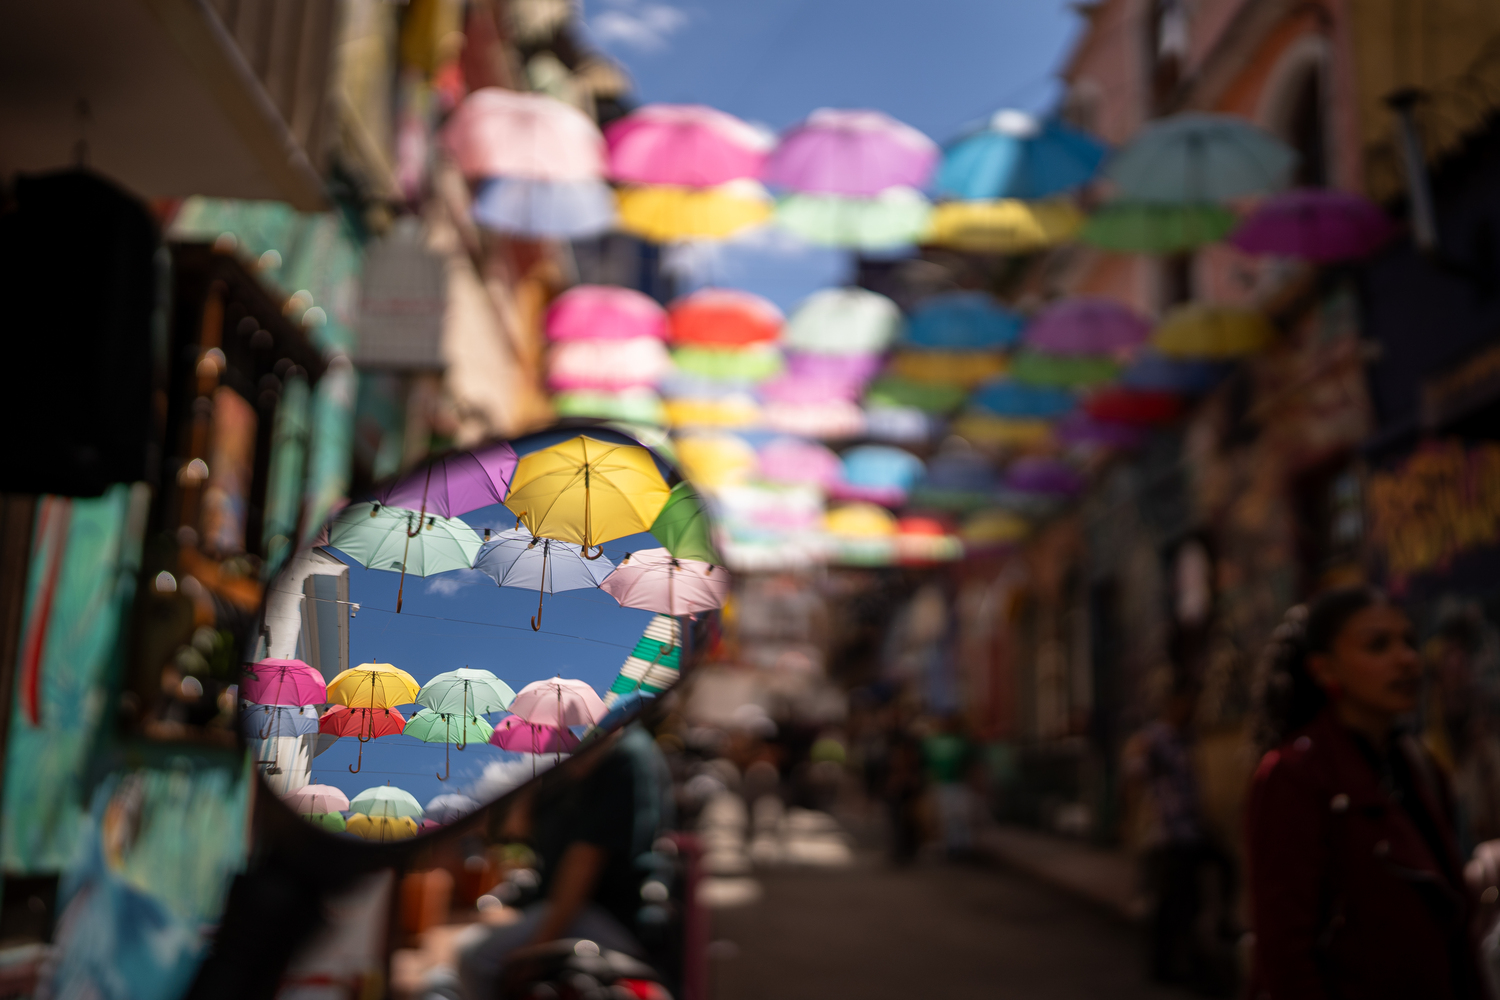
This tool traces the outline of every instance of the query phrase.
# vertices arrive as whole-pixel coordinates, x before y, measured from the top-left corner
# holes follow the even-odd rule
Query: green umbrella
[[[925,384],[898,377],[886,376],[874,381],[867,391],[866,398],[867,402],[886,406],[911,407],[930,413],[947,413],[957,409],[965,402],[968,394],[964,387],[956,384]]]
[[[303,819],[313,825],[329,831],[343,833],[346,829],[346,822],[343,816],[337,812],[316,814],[302,814]]]
[[[485,720],[475,715],[467,715],[456,712],[441,712],[430,709],[424,709],[417,712],[407,723],[403,733],[428,743],[445,743],[445,772],[437,776],[439,780],[447,781],[450,771],[447,746],[460,743],[466,746],[471,731],[482,741],[488,741],[494,730]]]
[[[685,481],[674,486],[665,505],[649,530],[675,558],[696,560],[716,565],[723,565],[723,560],[716,550],[711,539],[711,522],[703,501],[692,485]]]
[[[1022,352],[1013,359],[1008,374],[1017,383],[1063,388],[1069,388],[1093,386],[1114,380],[1119,375],[1119,366],[1111,358],[1095,356],[1069,356],[1049,355],[1032,352]]]
[[[774,218],[776,225],[794,233],[809,243],[873,250],[894,248],[918,243],[925,231],[932,211],[930,203],[912,188],[891,188],[874,198],[857,198],[828,194],[796,194],[784,198],[778,203]]]
[[[1081,242],[1105,250],[1127,253],[1172,254],[1187,251],[1225,238],[1237,225],[1237,217],[1229,210],[1219,205],[1207,203],[1172,204],[1117,201],[1107,204],[1091,215],[1078,237]]]
[[[437,712],[465,715],[483,715],[508,709],[516,694],[506,683],[487,670],[464,667],[435,675],[422,687],[417,696],[417,703]]]
[[[676,368],[683,373],[717,381],[762,381],[776,375],[782,370],[783,362],[781,351],[768,345],[739,349],[724,349],[685,347],[674,350],[672,356]]]
[[[351,807],[353,811],[373,817],[408,817],[415,820],[423,816],[423,810],[419,802],[409,793],[401,789],[387,785],[369,788],[361,792],[351,800]]]
[[[427,576],[447,571],[470,568],[482,545],[479,535],[462,520],[371,503],[351,504],[338,514],[329,528],[329,544],[367,568],[401,572],[401,582],[398,589],[397,613],[401,610],[404,575]]]

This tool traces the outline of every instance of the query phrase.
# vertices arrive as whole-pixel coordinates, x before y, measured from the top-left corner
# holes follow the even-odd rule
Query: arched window
[[[1299,157],[1292,180],[1297,187],[1322,187],[1330,182],[1330,153],[1327,140],[1326,89],[1326,44],[1320,36],[1311,33],[1295,42],[1282,57],[1267,83],[1261,104],[1260,118],[1263,124],[1295,149]]]

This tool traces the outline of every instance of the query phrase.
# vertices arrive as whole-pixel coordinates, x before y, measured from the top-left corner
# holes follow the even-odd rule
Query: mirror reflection
[[[606,427],[549,431],[440,458],[336,511],[312,545],[294,555],[268,588],[260,638],[238,688],[241,729],[267,785],[308,822],[329,831],[374,841],[399,840],[460,819],[603,737],[676,682],[684,661],[684,638],[694,617],[716,612],[730,591],[702,500],[663,458],[633,438]]]

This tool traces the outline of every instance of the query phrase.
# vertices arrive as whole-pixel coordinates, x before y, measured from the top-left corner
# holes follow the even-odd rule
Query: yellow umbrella
[[[611,539],[649,530],[671,493],[649,450],[637,445],[617,444],[582,435],[521,457],[517,465],[505,505],[536,536],[581,544],[587,558],[599,558],[602,548],[590,556],[587,550]]]
[[[420,830],[415,820],[406,816],[370,816],[356,811],[347,821],[345,831],[366,840],[386,842],[414,837]]]
[[[345,670],[333,678],[327,685],[327,692],[330,703],[342,704],[352,708],[386,709],[416,702],[421,685],[407,672],[387,663],[369,662]]]
[[[959,385],[971,389],[996,376],[1003,374],[1007,368],[1007,358],[995,351],[907,350],[898,352],[888,365],[888,372],[912,382],[930,385]]]
[[[1050,421],[1036,418],[1013,418],[980,413],[970,413],[959,416],[953,423],[953,431],[973,444],[1026,448],[1032,448],[1048,443],[1052,437],[1052,426]]]
[[[715,399],[684,398],[668,400],[664,405],[667,425],[675,428],[694,427],[718,427],[735,428],[752,427],[762,423],[762,412],[760,407],[753,399],[746,396],[733,395]]]
[[[1030,522],[1004,510],[992,509],[978,512],[968,519],[961,528],[960,535],[966,544],[980,548],[1019,541],[1030,532]]]
[[[1160,353],[1170,357],[1196,359],[1230,359],[1260,352],[1270,345],[1275,337],[1275,330],[1266,318],[1257,311],[1237,307],[1197,303],[1190,303],[1172,310],[1152,334],[1152,343]]]
[[[861,502],[844,505],[829,512],[824,519],[825,530],[831,534],[849,538],[878,538],[895,536],[898,532],[896,517],[883,507],[870,503]]]
[[[944,203],[934,208],[924,242],[956,249],[992,253],[1021,253],[1037,250],[1063,242],[1073,237],[1083,225],[1084,217],[1072,202],[1064,199],[1033,202],[1008,199],[996,201],[960,201]]]
[[[681,437],[677,443],[678,459],[685,476],[694,483],[706,489],[714,489],[743,482],[755,475],[758,470],[758,458],[753,448],[741,438],[726,434],[694,434]]]
[[[772,213],[772,203],[766,191],[757,182],[741,180],[713,188],[699,189],[679,187],[655,186],[621,189],[617,195],[619,224],[622,229],[657,243],[696,238],[716,239],[728,237],[742,230],[766,221]]]

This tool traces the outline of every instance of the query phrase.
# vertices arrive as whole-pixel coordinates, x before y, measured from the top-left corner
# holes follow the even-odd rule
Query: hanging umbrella
[[[604,140],[593,120],[575,107],[542,94],[487,87],[471,92],[449,119],[444,129],[444,141],[465,176],[471,179],[502,176],[551,181],[577,181],[601,178],[604,167]]]
[[[648,530],[671,493],[649,451],[640,446],[608,442],[586,435],[580,435],[521,457],[505,505],[532,534],[580,544],[587,559],[602,557],[602,546],[591,556],[587,550],[613,538]]]
[[[902,326],[901,310],[889,298],[866,289],[850,287],[825,289],[812,295],[793,312],[782,331],[782,343],[788,348],[810,353],[833,355],[871,355],[881,353],[899,336]]]
[[[1284,186],[1298,155],[1278,139],[1242,117],[1222,114],[1182,113],[1150,122],[1110,160],[1106,173],[1124,198],[1144,201],[1178,203],[1213,202],[1276,192]]]
[[[865,399],[867,404],[878,407],[913,408],[929,414],[943,414],[950,413],[962,405],[967,396],[967,390],[960,384],[926,384],[892,376],[887,376],[876,380],[868,388]]]
[[[596,728],[598,731],[607,732],[621,725],[627,717],[642,711],[654,700],[656,694],[643,690],[632,690],[627,693],[621,694],[610,693],[606,700],[608,711],[605,717],[601,719]]]
[[[871,197],[852,197],[833,194],[795,194],[783,197],[777,202],[774,218],[776,226],[814,245],[870,251],[894,250],[916,244],[928,228],[934,208],[920,192],[908,187],[893,187]]]
[[[328,694],[331,702],[353,708],[373,708],[382,709],[415,702],[421,687],[409,673],[386,663],[367,662],[339,673],[328,683]]]
[[[1009,544],[1022,540],[1030,531],[1031,523],[1009,511],[997,509],[978,511],[963,523],[959,535],[968,547],[981,550]]]
[[[362,839],[379,842],[387,842],[405,839],[415,836],[419,831],[419,825],[414,819],[406,816],[373,816],[357,812],[347,820],[346,832]]]
[[[341,833],[347,831],[347,823],[344,817],[337,812],[329,812],[325,813],[301,813],[302,818],[312,825],[329,832]]]
[[[436,796],[427,803],[425,810],[427,820],[432,820],[439,824],[449,824],[469,815],[480,807],[480,803],[471,797],[458,793],[444,793]]]
[[[847,381],[821,380],[784,374],[758,385],[755,390],[757,398],[765,405],[778,404],[804,405],[833,400],[851,402],[862,394],[864,387],[863,381]]]
[[[884,508],[870,503],[856,502],[836,507],[825,516],[824,529],[832,539],[836,556],[840,562],[858,565],[873,566],[893,564],[896,557],[896,538],[899,532],[895,517]]]
[[[1181,414],[1183,409],[1181,397],[1173,393],[1145,391],[1122,388],[1108,388],[1090,395],[1085,402],[1085,411],[1096,420],[1134,426],[1146,426],[1171,422]]]
[[[473,567],[492,577],[498,585],[538,591],[538,611],[529,623],[535,632],[540,630],[543,595],[578,589],[597,588],[614,568],[608,559],[589,560],[578,545],[549,538],[537,538],[525,529],[511,529],[495,535],[485,544]]]
[[[467,451],[457,452],[435,459],[375,493],[373,499],[382,506],[416,511],[424,517],[429,514],[450,518],[502,502],[507,493],[517,460],[514,448],[506,441]]]
[[[615,195],[608,185],[597,179],[553,181],[514,177],[498,177],[481,183],[476,191],[471,213],[475,223],[486,230],[531,239],[580,239],[597,236],[612,229],[616,221]]]
[[[321,784],[308,784],[284,794],[281,798],[290,808],[302,815],[314,815],[345,812],[350,808],[349,800],[343,791],[333,786]]]
[[[946,150],[934,181],[937,195],[970,201],[1007,198],[1040,199],[1078,188],[1093,178],[1108,149],[1096,139],[1057,120],[1039,121],[1022,112],[1007,109],[996,112],[985,129],[964,137]]]
[[[666,503],[650,528],[650,533],[675,557],[722,565],[722,559],[717,552],[711,539],[712,523],[703,499],[691,483],[684,481],[674,486]]]
[[[659,395],[649,388],[636,387],[613,392],[583,390],[557,393],[553,398],[553,407],[559,417],[581,417],[643,425],[658,425],[665,422],[665,414]]]
[[[923,243],[977,253],[1002,254],[1030,253],[1071,240],[1084,224],[1084,216],[1070,200],[1031,202],[1008,199],[997,201],[957,201],[940,204],[933,211]]]
[[[662,342],[654,336],[622,340],[568,341],[554,344],[549,351],[547,383],[554,390],[592,390],[615,391],[633,388],[654,386],[672,369],[672,360]]]
[[[1215,360],[1235,358],[1257,353],[1269,347],[1276,337],[1274,328],[1260,312],[1249,309],[1200,303],[1190,303],[1173,309],[1153,332],[1152,343],[1157,351],[1170,357]]]
[[[980,411],[963,413],[953,421],[953,432],[972,444],[1004,448],[1040,448],[1052,439],[1052,425],[1050,421],[1038,418],[1003,417]]]
[[[1007,488],[1022,493],[1033,493],[1051,496],[1070,496],[1082,491],[1085,484],[1082,476],[1070,465],[1060,460],[1042,457],[1024,457],[1014,460],[1007,468],[1004,481]]]
[[[949,510],[963,510],[982,506],[990,502],[998,484],[994,468],[981,456],[971,451],[963,450],[939,454],[929,461],[925,474],[914,489],[911,500],[912,505]]]
[[[1248,253],[1295,257],[1319,263],[1328,263],[1365,257],[1386,243],[1394,233],[1394,226],[1377,204],[1357,194],[1326,189],[1299,189],[1273,196],[1261,202],[1230,238],[1231,244]]]
[[[1210,391],[1232,371],[1232,363],[1171,358],[1148,348],[1122,374],[1120,384],[1124,387],[1138,390],[1170,392],[1179,394],[1196,395]]]
[[[673,277],[677,290],[683,294],[707,287],[734,288],[762,296],[788,312],[809,295],[826,288],[851,284],[857,275],[853,256],[848,250],[811,244],[789,231],[770,224],[746,230],[727,240],[701,240],[679,243],[664,250],[661,269]]]
[[[760,477],[771,482],[795,484],[806,483],[825,489],[838,479],[842,466],[837,455],[823,445],[793,437],[778,437],[765,444],[759,451]]]
[[[840,398],[831,398],[826,400],[800,403],[777,402],[769,403],[764,407],[763,424],[767,430],[777,433],[828,441],[842,440],[864,436],[866,427],[863,410],[855,402]]]
[[[466,747],[472,732],[477,740],[487,741],[493,732],[489,723],[476,715],[440,712],[425,707],[416,713],[407,722],[403,734],[428,743],[443,743],[445,747],[445,771],[437,776],[440,781],[446,781],[451,773],[448,746],[458,743],[460,751]]]
[[[606,695],[604,701],[613,713],[623,699],[631,694],[656,695],[673,686],[680,677],[681,643],[681,627],[676,618],[658,613],[650,622],[636,643]],[[597,724],[604,726],[608,716]]]
[[[730,574],[721,567],[692,560],[680,560],[662,547],[627,554],[600,587],[625,607],[632,607],[672,615],[691,615],[721,607],[729,592]]]
[[[924,565],[961,559],[964,553],[963,543],[957,536],[951,533],[943,522],[935,518],[916,516],[907,516],[899,519],[895,544],[897,560],[902,565]]]
[[[515,695],[511,687],[487,670],[464,667],[435,675],[418,692],[417,703],[435,711],[452,714],[481,715],[507,710]]]
[[[1009,375],[1016,383],[1065,388],[1079,388],[1097,385],[1114,380],[1119,375],[1119,365],[1110,357],[1088,356],[1053,355],[1024,350],[1014,358],[1010,366]]]
[[[879,445],[860,445],[843,453],[841,476],[832,489],[833,495],[841,499],[866,501],[891,506],[899,506],[926,467],[920,458],[903,449]]]
[[[1099,419],[1087,413],[1075,413],[1059,421],[1056,429],[1057,439],[1065,445],[1129,450],[1140,447],[1145,441],[1145,432],[1142,427],[1133,424]]]
[[[263,705],[314,705],[327,703],[326,687],[321,673],[302,661],[294,659],[268,659],[261,660],[246,668],[239,685],[239,694],[245,701]]]
[[[266,740],[303,736],[318,732],[318,711],[310,706],[287,706],[252,704],[247,702],[241,705],[241,729],[248,740]]]
[[[732,393],[717,399],[688,398],[684,399],[669,399],[664,406],[667,426],[678,430],[689,428],[721,428],[730,429],[755,427],[762,422],[762,412],[753,397],[746,393]]]
[[[770,344],[757,344],[746,348],[681,347],[672,351],[672,362],[677,372],[715,382],[756,383],[772,377],[783,370],[784,360],[779,349]],[[715,387],[714,393],[723,393],[723,387]],[[671,394],[669,387],[664,384],[663,389]]]
[[[934,143],[920,132],[878,111],[819,109],[783,135],[767,161],[762,176],[769,184],[796,191],[870,197],[896,185],[924,189],[940,153]]]
[[[919,305],[908,322],[905,342],[915,347],[949,349],[975,350],[1007,347],[1015,343],[1021,334],[1022,320],[984,292],[950,292],[928,298]]]
[[[770,196],[757,181],[739,180],[714,188],[700,189],[676,187],[637,187],[620,189],[616,195],[620,228],[652,242],[661,243],[691,239],[724,239],[765,222],[771,217],[773,206]]]
[[[604,131],[608,149],[608,171],[611,179],[625,183],[711,187],[738,179],[758,177],[775,138],[728,113],[702,105],[648,104],[612,122]]]
[[[924,349],[920,350],[901,350],[893,355],[887,369],[889,374],[915,383],[931,385],[954,385],[970,389],[1007,371],[1010,361],[998,351],[957,351]]]
[[[582,681],[555,677],[527,684],[517,695],[510,708],[514,716],[525,722],[561,728],[594,725],[605,712],[605,707],[594,689]],[[502,727],[507,720],[501,720]]]
[[[403,789],[387,785],[372,787],[358,793],[351,801],[351,810],[372,818],[387,817],[391,818],[404,817],[414,820],[423,817],[423,811],[417,799]]]
[[[546,319],[546,334],[551,341],[632,340],[643,338],[665,339],[668,334],[666,311],[652,298],[634,289],[602,285],[577,285],[558,296],[549,307]]]
[[[719,433],[700,433],[680,437],[678,444],[678,458],[685,477],[700,487],[712,490],[748,479],[758,471],[758,458],[752,447],[738,436]]]
[[[452,570],[470,568],[481,544],[479,536],[462,520],[429,513],[424,517],[419,511],[374,503],[358,503],[344,508],[334,519],[329,530],[329,544],[367,568],[399,572],[397,612],[402,608],[405,574],[422,577]]]
[[[359,707],[353,708],[343,705],[333,705],[318,722],[318,733],[340,737],[355,737],[360,745],[356,765],[349,767],[350,773],[359,773],[362,769],[362,754],[363,744],[373,739],[402,733],[407,722],[398,710],[388,707]]]
[[[1078,234],[1079,241],[1102,250],[1117,252],[1167,255],[1189,251],[1223,239],[1233,231],[1238,221],[1234,213],[1217,204],[1162,204],[1122,201],[1114,201],[1106,204],[1091,215]]]
[[[1076,399],[1072,394],[1059,388],[1025,384],[1008,379],[999,379],[980,387],[971,398],[972,406],[995,416],[1018,418],[1053,419],[1061,416],[1076,408]]]
[[[783,323],[782,313],[773,304],[757,296],[728,289],[705,289],[679,299],[669,306],[668,312],[672,341],[677,344],[725,348],[740,347],[774,341],[779,336]]]
[[[491,744],[507,751],[538,755],[545,753],[570,753],[578,747],[580,740],[567,729],[552,725],[529,723],[515,716],[510,716],[500,721],[489,738]],[[599,713],[602,718],[606,710]]]
[[[1060,301],[1048,307],[1036,316],[1024,331],[1024,343],[1030,350],[1043,354],[1065,356],[1100,356],[1131,350],[1145,343],[1150,337],[1150,326],[1147,321],[1126,307],[1109,299],[1080,297]]]
[[[881,360],[877,354],[847,354],[841,355],[788,351],[785,357],[785,370],[788,376],[794,378],[843,384],[860,388],[880,370]]]

